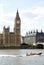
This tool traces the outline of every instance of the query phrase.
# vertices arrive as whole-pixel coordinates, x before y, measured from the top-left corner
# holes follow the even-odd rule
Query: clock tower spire
[[[19,13],[17,9],[16,17],[19,17]]]
[[[19,13],[17,9],[16,16],[15,20],[16,18],[16,20],[20,20]]]

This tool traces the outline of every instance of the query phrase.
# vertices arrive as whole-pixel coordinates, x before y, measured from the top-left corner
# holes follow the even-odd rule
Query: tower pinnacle
[[[17,11],[16,16],[19,16],[19,13],[17,8]]]
[[[18,10],[17,8],[16,17],[15,19],[19,20],[20,19]]]
[[[16,17],[17,19],[19,17],[19,13],[17,8]]]

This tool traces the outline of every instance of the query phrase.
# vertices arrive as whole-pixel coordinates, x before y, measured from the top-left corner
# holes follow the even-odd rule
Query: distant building
[[[37,32],[33,31],[35,32],[32,32],[27,35],[22,37],[23,41],[23,43],[30,44],[39,43],[37,42],[42,43],[44,42],[44,33],[42,32],[40,32],[36,31]]]
[[[21,42],[21,36],[20,32],[21,24],[21,20],[19,16],[18,9],[16,15],[14,22],[14,32],[10,32],[10,28],[9,27],[7,28],[6,29],[4,25],[2,34],[0,34],[0,46],[6,46],[4,47],[9,46],[20,46]]]

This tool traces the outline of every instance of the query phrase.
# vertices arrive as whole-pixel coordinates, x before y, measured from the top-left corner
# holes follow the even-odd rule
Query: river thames
[[[0,50],[0,65],[44,65],[44,49],[10,49],[12,50],[9,49],[7,50]],[[42,53],[42,55],[38,55],[30,56],[26,56],[26,53],[32,53],[30,52],[35,53],[43,52]]]

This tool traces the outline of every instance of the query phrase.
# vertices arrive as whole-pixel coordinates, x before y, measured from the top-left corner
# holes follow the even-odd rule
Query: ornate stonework
[[[20,46],[21,42],[21,36],[20,31],[21,21],[19,16],[18,9],[16,15],[14,22],[14,32],[10,32],[9,27],[7,28],[6,29],[4,25],[3,29],[3,33],[1,34],[0,35],[0,45],[3,46]]]

